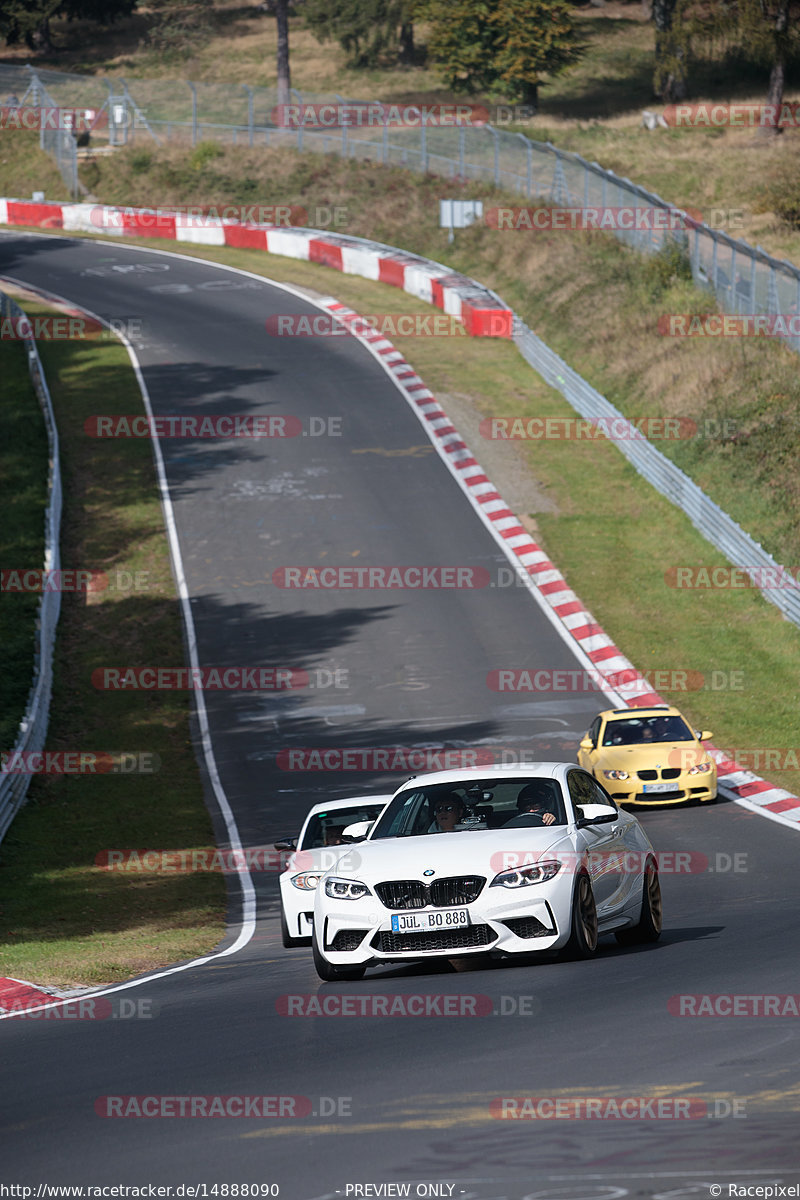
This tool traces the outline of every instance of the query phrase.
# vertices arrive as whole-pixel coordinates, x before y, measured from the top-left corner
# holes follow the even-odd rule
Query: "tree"
[[[307,26],[319,41],[338,41],[348,56],[348,65],[352,67],[370,66],[389,59],[412,61],[414,54],[413,19],[416,0],[306,0],[304,11]]]
[[[108,24],[121,17],[130,15],[138,0],[0,0],[0,35],[9,45],[24,41],[30,49],[42,53],[51,54],[57,48],[53,45],[49,23],[53,18],[82,19]]]
[[[721,46],[752,64],[757,64],[769,71],[766,103],[779,111],[783,100],[787,62],[800,48],[800,0],[729,0],[722,4],[709,0],[653,0],[653,18],[656,28],[656,54],[653,90],[667,103],[682,99],[687,95],[689,64],[693,45]],[[783,131],[778,124],[759,126],[760,135],[772,137]]]
[[[53,48],[50,31],[50,20],[57,12],[62,0],[0,0],[0,34],[8,44],[15,44],[24,41],[31,50],[52,53]]]
[[[288,105],[291,97],[291,87],[288,18],[288,8],[289,0],[276,0],[275,4],[277,31],[277,79],[278,105]]]
[[[766,100],[766,105],[773,105],[779,111],[783,101],[787,61],[792,51],[798,48],[798,23],[800,19],[800,3],[796,0],[739,0],[738,9],[740,33],[743,43],[747,45],[751,55],[770,69]],[[762,137],[772,138],[782,133],[782,128],[777,124],[760,126],[759,132]]]
[[[573,24],[570,6],[560,0],[503,0],[491,20],[498,31],[501,44],[497,64],[499,78],[505,86],[505,95],[535,109],[538,105],[538,89],[544,75],[557,76],[580,58],[581,50]]]
[[[687,93],[687,60],[688,50],[687,39],[682,20],[682,13],[677,0],[653,0],[652,14],[655,27],[654,93],[666,103],[672,103],[684,99]]]
[[[578,60],[583,50],[573,24],[571,5],[565,0],[422,0],[418,10],[432,25],[428,48],[431,57],[439,64],[445,82],[454,91],[501,93],[508,98],[536,106],[539,88],[544,75],[556,75]]]

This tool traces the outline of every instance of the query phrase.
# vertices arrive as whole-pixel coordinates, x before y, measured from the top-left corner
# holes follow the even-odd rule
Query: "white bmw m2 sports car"
[[[622,943],[655,942],[661,933],[662,909],[656,855],[637,819],[617,806],[590,773],[570,763],[529,763],[515,768],[483,767],[414,776],[399,789],[358,849],[357,868],[345,871],[334,866],[322,876],[314,895],[313,956],[318,975],[325,981],[361,979],[367,967],[385,963],[486,954],[499,957],[562,949],[569,957],[587,958],[595,952],[600,935],[613,932]]]

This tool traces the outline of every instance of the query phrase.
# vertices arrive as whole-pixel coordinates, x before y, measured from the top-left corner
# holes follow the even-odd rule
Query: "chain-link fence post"
[[[243,83],[242,87],[246,91],[248,99],[248,144],[252,147],[254,143],[254,95],[253,88]]]
[[[186,81],[192,93],[192,145],[194,148],[197,144],[198,134],[198,116],[197,89],[195,84],[189,81]]]

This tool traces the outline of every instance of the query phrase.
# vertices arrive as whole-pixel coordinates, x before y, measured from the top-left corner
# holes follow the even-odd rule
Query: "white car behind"
[[[348,866],[356,862],[358,853],[355,847],[341,842],[342,832],[350,825],[367,823],[371,826],[391,799],[391,793],[374,796],[347,798],[314,805],[309,811],[298,836],[284,839],[273,844],[276,849],[293,851],[280,878],[281,924],[282,942],[286,948],[310,945],[313,922],[314,893],[319,878],[343,857]]]

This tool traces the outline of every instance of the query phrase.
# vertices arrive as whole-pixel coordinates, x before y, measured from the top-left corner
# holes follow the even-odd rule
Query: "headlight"
[[[627,780],[629,777],[629,773],[622,770],[605,770],[603,773],[606,778],[614,780]]]
[[[497,874],[490,885],[512,889],[538,884],[552,879],[561,870],[561,863],[557,861],[550,861],[519,868],[507,870]]]
[[[713,768],[713,763],[710,761],[706,761],[694,765],[688,769],[688,775],[693,775],[710,772]]]
[[[334,877],[325,880],[324,890],[327,896],[337,899],[355,900],[371,894],[367,886],[357,881]]]
[[[320,871],[318,872],[307,872],[299,874],[291,878],[292,885],[301,890],[308,891],[316,890],[318,886],[319,880],[324,872]]]

